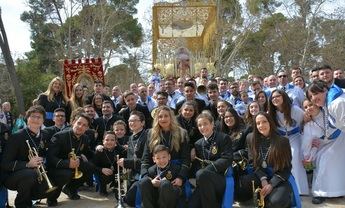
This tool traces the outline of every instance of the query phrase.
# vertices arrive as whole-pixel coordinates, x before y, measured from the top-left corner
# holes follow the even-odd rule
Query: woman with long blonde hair
[[[72,111],[78,108],[79,107],[83,107],[83,105],[84,93],[82,84],[78,83],[77,83],[73,85],[71,96],[68,103]]]
[[[149,208],[154,202],[154,198],[151,194],[152,185],[149,177],[144,177],[148,175],[147,174],[148,168],[154,165],[152,158],[153,149],[158,145],[164,145],[168,147],[170,151],[171,157],[171,163],[177,164],[181,167],[177,178],[171,182],[171,185],[175,187],[182,187],[183,182],[188,176],[189,169],[190,163],[190,153],[188,141],[189,141],[187,131],[180,127],[177,121],[173,111],[167,106],[158,107],[154,116],[153,124],[152,129],[149,130],[148,134],[148,138],[146,142],[141,163],[141,176],[143,177],[140,183],[141,192],[144,206]]]
[[[54,125],[53,118],[53,113],[56,108],[61,108],[65,109],[67,120],[69,120],[70,112],[70,110],[67,104],[68,99],[65,94],[64,83],[64,81],[59,77],[55,77],[50,82],[46,91],[38,96],[37,104],[43,106],[46,112],[46,115],[44,123],[45,126],[50,126]]]

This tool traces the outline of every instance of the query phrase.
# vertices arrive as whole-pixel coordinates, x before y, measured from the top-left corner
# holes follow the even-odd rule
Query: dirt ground
[[[114,207],[116,208],[117,204],[115,199],[115,195],[111,192],[108,197],[103,197],[101,196],[93,190],[83,190],[79,192],[81,199],[79,200],[69,200],[66,195],[62,193],[59,198],[57,207],[62,208],[96,208],[94,207],[101,208],[109,208]],[[311,208],[315,207],[324,208],[345,208],[345,198],[335,198],[326,200],[326,202],[318,206],[311,204],[311,197],[302,197],[303,208]],[[14,206],[14,199],[17,193],[9,190],[9,197],[10,205]],[[233,207],[240,207],[246,208],[253,207],[251,202],[241,204],[235,203]],[[46,201],[44,198],[40,203],[36,204],[37,207],[47,207]]]

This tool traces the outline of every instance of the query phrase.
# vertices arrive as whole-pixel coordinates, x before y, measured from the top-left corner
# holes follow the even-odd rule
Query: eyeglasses
[[[35,119],[40,120],[44,118],[42,116],[34,115],[32,115],[28,116],[32,119]]]
[[[288,76],[286,75],[279,75],[278,78],[286,78]]]
[[[275,95],[277,96],[272,96],[272,100],[278,98],[282,97],[282,95]]]

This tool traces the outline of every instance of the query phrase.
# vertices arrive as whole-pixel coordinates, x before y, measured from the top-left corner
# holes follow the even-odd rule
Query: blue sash
[[[328,139],[332,140],[337,138],[341,133],[341,131],[342,130],[338,129],[332,133],[328,138]],[[320,139],[325,139],[325,135],[324,134],[321,138],[320,136]]]
[[[191,185],[187,177],[185,180],[185,182],[183,186],[185,196],[188,200],[190,198],[192,194],[192,190]],[[171,160],[171,163],[176,165],[180,165],[182,164],[181,161],[182,160],[176,159],[175,160]]]
[[[141,203],[142,201],[141,197],[140,184],[138,184],[137,187],[135,199],[135,208],[141,208]],[[140,177],[139,182],[141,178],[142,177]]]
[[[302,207],[301,202],[300,196],[298,190],[297,185],[294,178],[292,174],[291,173],[288,179],[288,180],[293,191],[293,202],[292,207],[300,208]]]
[[[327,105],[329,106],[333,100],[334,101],[337,98],[343,94],[343,90],[336,85],[334,84],[333,83],[329,90],[327,94],[326,101],[327,99]]]
[[[234,199],[233,200],[234,194],[234,186],[233,171],[231,165],[227,170],[225,174],[226,184],[226,186],[223,198],[222,207],[223,208],[232,208]]]

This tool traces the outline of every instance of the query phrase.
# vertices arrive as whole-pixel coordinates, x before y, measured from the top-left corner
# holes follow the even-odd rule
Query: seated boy
[[[179,197],[182,192],[180,187],[174,186],[170,183],[177,177],[180,170],[180,166],[171,163],[169,158],[171,158],[168,147],[161,145],[157,145],[153,150],[153,160],[155,164],[148,169],[148,173],[147,177],[143,178],[141,183],[141,190],[142,200],[144,207],[168,207],[175,208],[178,202]]]
[[[115,133],[117,139],[117,143],[123,147],[127,150],[128,148],[128,144],[129,136],[126,135],[126,123],[120,119],[113,124],[113,129]]]
[[[103,141],[103,147],[101,151],[97,150],[96,151],[94,156],[92,160],[92,162],[95,166],[95,170],[96,174],[99,178],[100,183],[99,186],[100,186],[99,191],[100,195],[105,196],[109,195],[106,189],[107,188],[107,184],[114,181],[115,179],[114,175],[117,171],[116,156],[119,155],[119,157],[123,157],[126,155],[126,151],[122,146],[118,145],[117,144],[115,133],[111,131],[107,131],[105,134]]]

